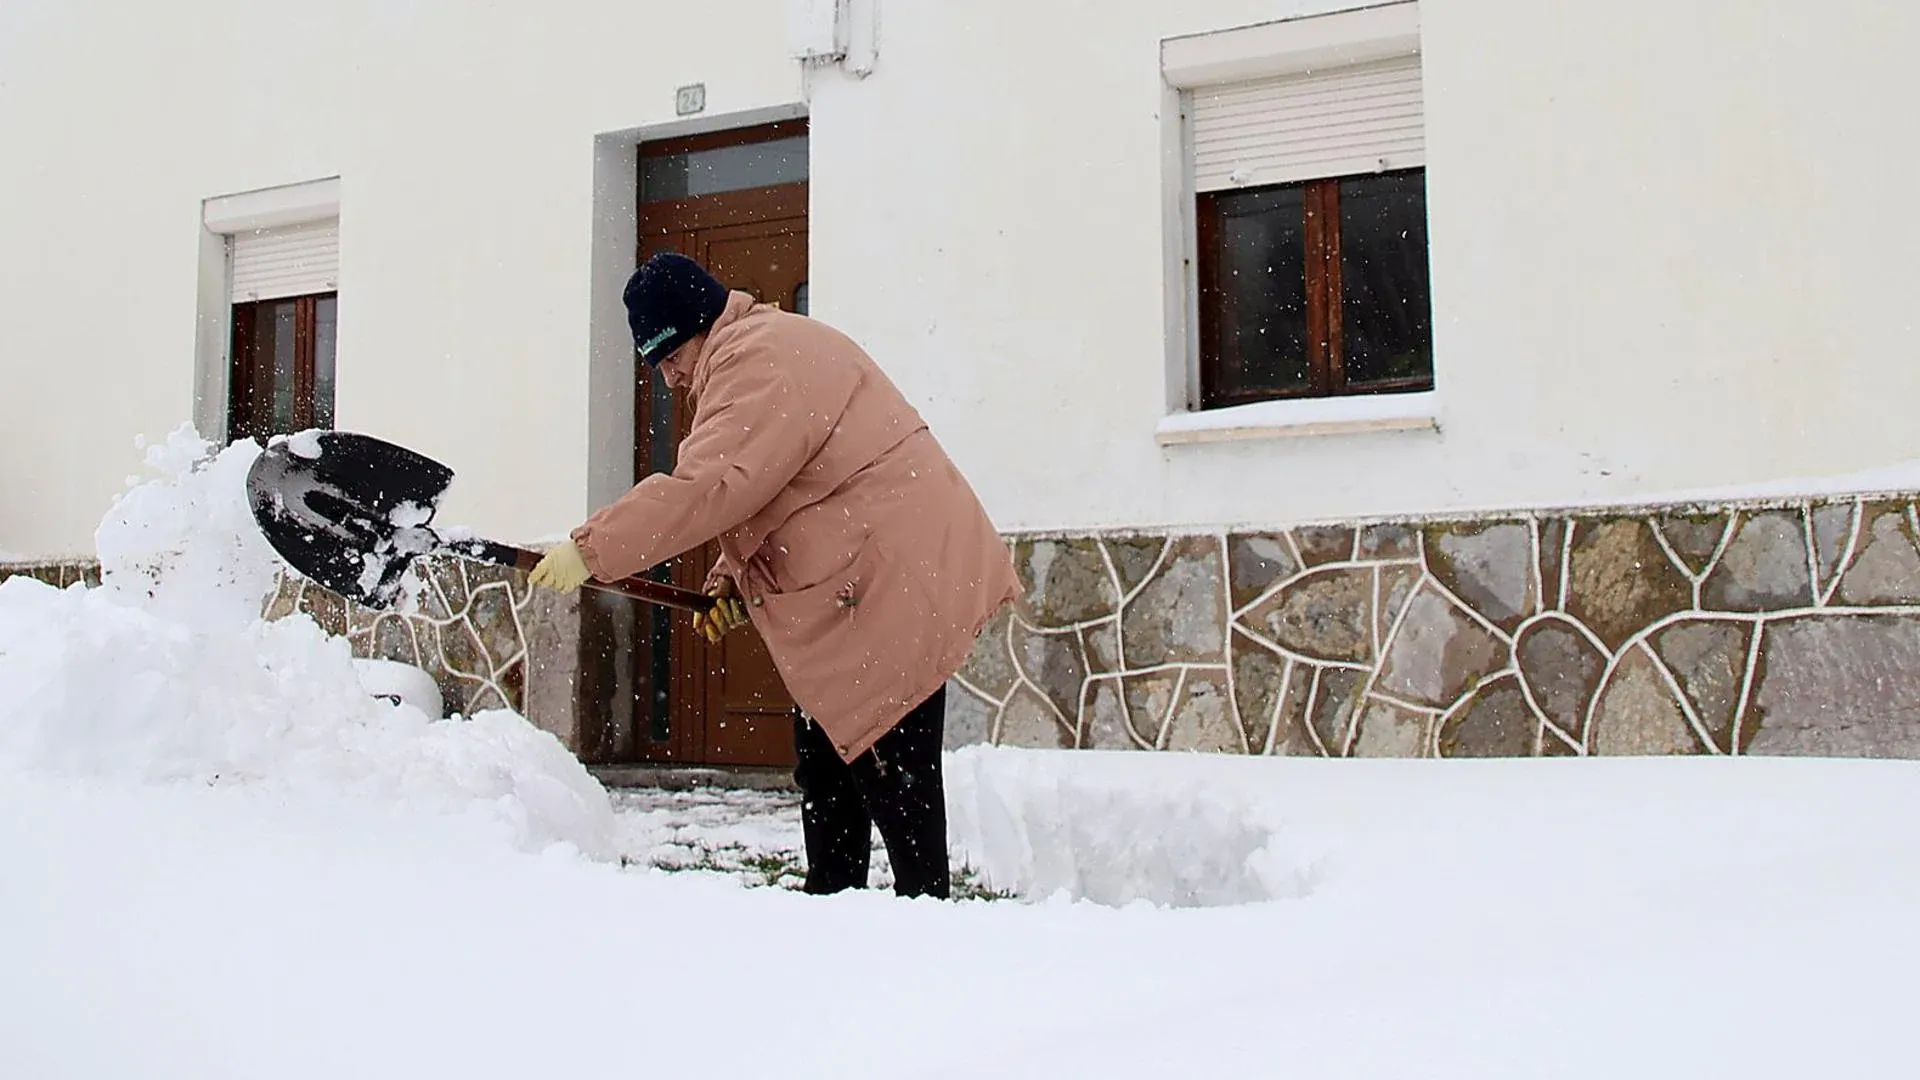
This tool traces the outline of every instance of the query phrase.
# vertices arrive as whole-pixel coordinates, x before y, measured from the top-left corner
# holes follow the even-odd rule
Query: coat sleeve
[[[701,393],[693,427],[680,449],[674,470],[648,476],[619,499],[598,511],[571,533],[589,570],[598,580],[609,581],[645,571],[713,539],[744,522],[771,502],[817,451],[831,429],[831,417],[808,410],[775,358],[749,354],[720,360]]]

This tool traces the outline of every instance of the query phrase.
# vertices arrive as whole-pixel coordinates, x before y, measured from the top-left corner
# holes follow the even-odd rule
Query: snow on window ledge
[[[1410,431],[1439,431],[1439,393],[1430,391],[1412,394],[1391,394],[1263,402],[1212,410],[1178,413],[1163,418],[1155,429],[1156,442],[1164,446],[1289,437]]]

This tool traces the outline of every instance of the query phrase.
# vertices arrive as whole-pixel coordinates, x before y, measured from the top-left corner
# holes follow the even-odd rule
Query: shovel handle
[[[610,582],[589,578],[583,583],[583,587],[621,594],[648,603],[698,614],[711,610],[715,604],[715,599],[699,592],[636,576],[632,576]],[[539,552],[504,544],[488,543],[484,560],[510,566],[523,572],[530,572],[544,556]]]

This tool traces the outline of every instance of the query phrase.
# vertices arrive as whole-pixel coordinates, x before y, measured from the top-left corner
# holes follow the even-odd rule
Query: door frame
[[[707,750],[715,742],[706,727],[715,721],[714,652],[695,632],[688,614],[660,609],[639,615],[632,637],[635,697],[629,742],[635,759],[651,763],[738,765],[743,762],[714,762]],[[672,250],[698,259],[695,237],[724,230],[772,227],[797,221],[804,226],[809,216],[809,180],[637,205],[635,266],[656,251]],[[637,159],[770,141],[809,133],[810,121],[804,117],[643,142],[637,147]],[[656,403],[655,377],[641,368],[634,379],[633,474],[637,481],[656,470],[652,433]],[[703,564],[709,553],[703,548],[658,569],[650,576],[688,588],[698,589],[704,582]],[[667,739],[654,740],[644,730],[653,717],[651,690],[664,674],[666,682]],[[672,643],[665,666],[658,663],[653,646],[657,630],[671,625]],[[749,764],[792,767],[791,757]],[[675,440],[684,438],[684,428],[676,424]]]

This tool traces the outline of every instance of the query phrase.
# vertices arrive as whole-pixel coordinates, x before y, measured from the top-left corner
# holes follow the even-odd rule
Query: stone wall
[[[355,656],[397,660],[424,668],[438,683],[448,711],[468,714],[490,708],[524,709],[528,686],[527,641],[542,599],[532,596],[525,575],[490,565],[450,559],[432,561],[427,577],[430,585],[416,613],[376,612],[348,602],[337,594],[290,574],[283,577],[264,614],[273,620],[297,611],[310,615],[327,632],[347,637]],[[0,579],[26,575],[61,588],[77,583],[92,587],[100,583],[98,563],[74,561],[0,565]],[[542,640],[536,629],[531,640]]]
[[[1431,522],[1384,522],[1210,535],[1019,538],[1016,553],[1026,601],[985,633],[951,695],[950,741],[1053,747],[1125,748],[1323,756],[1543,756],[1585,754],[1771,754],[1920,757],[1920,520],[1909,497],[1579,512]]]
[[[97,561],[69,560],[46,562],[0,564],[0,583],[14,576],[30,577],[58,588],[64,588],[77,583],[92,587],[99,585],[100,571]]]
[[[529,626],[536,601],[525,575],[496,566],[449,558],[426,562],[428,587],[414,613],[380,612],[350,603],[333,592],[293,575],[286,575],[267,609],[267,618],[279,618],[300,610],[330,633],[347,637],[355,656],[394,660],[421,667],[437,681],[448,712],[467,715],[490,708],[524,709],[527,687]]]
[[[1025,600],[988,627],[950,694],[949,742],[1323,756],[1517,756],[1591,754],[1767,754],[1920,757],[1920,519],[1910,496],[1333,525],[1203,535],[1014,537]],[[376,614],[293,577],[268,604],[270,618],[301,610],[350,642],[355,654],[415,663],[437,679],[450,712],[512,707],[577,748],[578,604],[528,588],[524,574],[454,559],[434,565],[420,612]],[[0,579],[23,572],[58,586],[98,583],[97,564],[70,562],[0,568]]]

